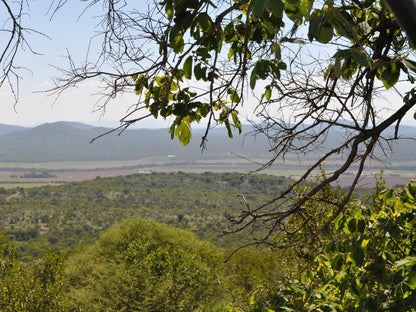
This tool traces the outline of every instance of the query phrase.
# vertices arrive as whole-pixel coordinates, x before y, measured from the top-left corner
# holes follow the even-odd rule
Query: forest
[[[416,239],[413,232],[416,221],[416,185],[412,182],[405,186],[389,189],[385,188],[382,177],[377,177],[375,189],[357,189],[357,195],[349,204],[349,209],[336,217],[332,225],[317,239],[308,240],[291,248],[279,249],[255,243],[255,236],[243,232],[221,235],[233,229],[226,215],[237,215],[247,208],[246,204],[260,205],[277,192],[283,192],[293,181],[286,178],[262,174],[246,175],[239,173],[146,173],[50,186],[27,188],[1,189],[1,260],[1,311],[366,311],[414,311],[416,300]],[[308,202],[305,208],[323,214],[326,208],[321,203]],[[328,187],[325,191],[328,198],[340,196],[343,189]],[[308,235],[308,228],[285,239],[296,241]],[[306,183],[302,188],[310,188],[314,183]]]

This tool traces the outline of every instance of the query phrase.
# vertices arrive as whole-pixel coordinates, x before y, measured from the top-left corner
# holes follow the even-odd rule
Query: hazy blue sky
[[[82,62],[85,58],[88,46],[91,42],[93,52],[98,50],[101,44],[101,39],[89,41],[96,34],[95,26],[100,22],[98,16],[103,13],[100,4],[80,16],[84,9],[86,4],[76,0],[70,1],[51,18],[51,14],[47,12],[51,1],[44,0],[40,1],[28,1],[30,7],[24,21],[25,25],[46,34],[50,38],[37,34],[26,35],[33,51],[43,55],[34,55],[27,51],[21,51],[16,61],[18,65],[30,69],[20,71],[23,78],[21,82],[19,102],[15,106],[13,97],[7,88],[0,89],[0,123],[26,125],[31,125],[62,120],[89,122],[101,121],[101,125],[108,120],[115,121],[119,120],[136,100],[134,96],[122,95],[107,107],[104,116],[102,111],[96,111],[96,104],[100,97],[95,95],[98,90],[96,82],[91,81],[81,84],[78,88],[69,90],[58,99],[41,92],[53,86],[51,78],[61,75],[53,66],[65,67],[67,63],[65,58],[68,50],[77,62]],[[142,126],[164,126],[168,124],[160,122],[145,122]]]
[[[64,120],[86,122],[95,122],[100,121],[100,125],[106,125],[105,121],[117,121],[126,113],[131,105],[135,103],[136,99],[135,95],[122,95],[109,105],[103,116],[103,111],[96,111],[96,104],[99,99],[97,95],[97,84],[93,81],[86,82],[75,89],[69,90],[57,100],[53,97],[39,91],[45,90],[51,87],[52,77],[59,76],[59,72],[50,65],[65,67],[67,51],[71,53],[77,63],[85,59],[88,46],[91,42],[92,50],[98,51],[101,44],[101,39],[90,40],[96,33],[95,27],[99,22],[98,15],[103,14],[101,4],[87,11],[81,16],[86,4],[78,0],[69,0],[65,7],[58,11],[51,20],[49,10],[50,0],[29,1],[29,15],[25,16],[26,27],[31,27],[46,34],[49,38],[36,34],[32,34],[27,37],[32,48],[43,55],[34,55],[26,51],[21,51],[17,60],[18,64],[28,68],[32,71],[21,71],[23,78],[21,82],[19,102],[14,107],[14,100],[9,91],[5,88],[0,89],[0,123],[24,125],[29,126],[49,122]],[[393,91],[385,96],[391,102],[386,106],[394,110],[401,104],[401,100]],[[138,125],[144,127],[166,127],[169,123],[158,121],[150,120]],[[416,121],[409,115],[403,121],[407,124],[416,125]],[[398,87],[403,91],[408,90],[409,85]],[[246,105],[246,115],[250,110],[250,105]],[[4,13],[0,12],[0,18]],[[385,114],[389,114],[386,109]]]

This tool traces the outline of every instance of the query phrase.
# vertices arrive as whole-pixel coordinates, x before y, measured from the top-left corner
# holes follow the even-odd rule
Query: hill
[[[27,129],[27,128],[19,126],[10,125],[4,124],[0,124],[0,136],[11,132],[24,130]]]
[[[58,161],[111,160],[135,160],[140,158],[173,155],[177,158],[185,160],[223,158],[230,157],[230,153],[242,154],[246,156],[252,156],[262,154],[267,154],[267,140],[242,135],[230,140],[223,129],[214,129],[210,135],[207,149],[201,154],[200,141],[204,130],[195,130],[190,145],[184,147],[176,140],[171,140],[168,129],[149,130],[145,129],[130,129],[121,133],[115,132],[106,135],[90,143],[95,138],[111,130],[107,128],[100,128],[77,124],[58,122],[59,123],[44,124],[38,127],[6,133],[0,136],[0,162],[35,162]]]
[[[88,161],[120,161],[135,160],[147,158],[153,159],[170,157],[177,161],[212,161],[228,159],[235,159],[237,155],[251,159],[270,159],[274,156],[269,150],[271,145],[264,136],[250,136],[251,126],[244,126],[245,132],[240,135],[236,134],[233,139],[228,138],[225,129],[219,128],[212,129],[208,138],[207,149],[202,152],[200,145],[204,129],[194,129],[191,141],[188,146],[181,145],[177,139],[171,140],[168,129],[129,129],[123,132],[113,132],[103,136],[111,128],[102,128],[80,123],[68,122],[58,122],[45,124],[32,128],[28,128],[0,125],[0,162],[24,162],[28,163],[41,162]],[[399,137],[408,138],[392,143],[388,141],[384,141],[384,153],[379,147],[375,155],[388,167],[399,161],[393,165],[406,170],[413,169],[416,158],[416,127],[403,126],[400,130]],[[286,155],[286,161],[294,161],[298,167],[300,163],[306,164],[318,156],[321,150],[315,149],[304,155]],[[343,133],[333,131],[327,138],[322,150],[328,149],[344,140]],[[380,167],[380,163],[372,163],[373,168]],[[394,128],[390,128],[388,132],[393,133]],[[100,138],[90,143],[96,137]],[[390,146],[394,152],[389,151]]]

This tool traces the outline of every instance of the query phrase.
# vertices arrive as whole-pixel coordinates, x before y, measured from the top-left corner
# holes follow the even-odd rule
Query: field
[[[23,163],[0,163],[0,185],[5,188],[16,187],[30,187],[48,184],[57,184],[94,179],[98,177],[108,177],[133,174],[140,172],[175,172],[180,171],[198,173],[209,171],[214,172],[236,172],[247,173],[258,170],[267,159],[258,159],[250,161],[241,158],[194,161],[180,161],[170,157],[156,157],[125,161],[95,161],[61,162]],[[396,162],[388,169],[384,169],[383,177],[385,177],[388,186],[404,185],[416,175],[416,165],[408,162]],[[308,163],[301,164],[294,160],[278,164],[262,172],[268,174],[296,178],[300,177]],[[360,186],[370,187],[374,185],[375,175],[380,173],[382,166],[375,164],[370,164],[369,168],[364,172],[359,182]],[[354,173],[348,173],[339,179],[337,184],[341,186],[351,185]],[[332,164],[328,164],[327,171],[331,170]]]

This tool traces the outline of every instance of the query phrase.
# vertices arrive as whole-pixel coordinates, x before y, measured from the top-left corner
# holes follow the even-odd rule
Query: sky
[[[81,15],[87,3],[76,0],[71,0],[51,18],[49,10],[50,0],[29,1],[29,14],[24,16],[26,25],[46,34],[48,37],[33,33],[27,37],[32,49],[40,55],[35,55],[27,51],[21,51],[16,60],[18,65],[30,69],[21,71],[22,79],[20,86],[19,102],[16,104],[10,90],[4,87],[0,89],[0,123],[27,126],[35,126],[43,123],[61,121],[75,121],[94,124],[98,126],[116,126],[118,120],[126,114],[131,106],[136,102],[137,98],[131,94],[123,94],[119,96],[107,106],[106,110],[97,110],[97,103],[100,98],[97,94],[98,86],[97,82],[89,81],[67,91],[59,98],[43,92],[53,86],[52,78],[61,75],[55,67],[64,68],[68,65],[65,57],[69,51],[76,62],[82,62],[85,58],[89,44],[94,48],[99,49],[101,43],[100,39],[91,39],[95,34],[95,27],[99,21],[98,17],[102,12],[100,4]],[[142,122],[137,126],[145,128],[169,127],[169,121],[148,119]],[[385,94],[385,99],[389,101],[388,107],[393,110],[401,105],[401,98],[393,91]],[[416,122],[413,118],[412,113],[404,118],[403,123],[416,126]],[[248,105],[242,112],[242,120],[245,121],[252,108]],[[400,92],[404,92],[411,87],[407,84],[397,86]],[[386,116],[390,113],[386,111]]]
[[[38,55],[31,54],[26,47],[26,51],[20,51],[15,63],[28,69],[19,71],[22,77],[20,84],[19,100],[16,105],[13,95],[7,87],[0,88],[0,123],[28,126],[32,126],[48,122],[63,121],[75,121],[91,123],[104,126],[110,122],[118,121],[121,117],[125,115],[131,105],[135,103],[136,98],[132,95],[121,95],[107,107],[105,111],[97,110],[97,103],[101,97],[97,93],[99,89],[97,83],[93,81],[88,81],[75,88],[69,90],[58,98],[43,91],[53,87],[52,77],[60,77],[60,72],[54,67],[63,68],[67,66],[66,56],[68,52],[73,56],[76,62],[82,62],[87,54],[89,44],[96,48],[100,48],[101,40],[90,40],[95,34],[95,27],[99,21],[98,16],[102,14],[101,5],[89,10],[81,16],[86,4],[79,1],[70,1],[50,19],[52,14],[48,13],[50,1],[29,1],[29,9],[24,21],[26,26],[37,30],[47,35],[48,37],[33,33],[27,36],[30,46]],[[142,127],[166,127],[168,122],[148,121],[142,123]]]

